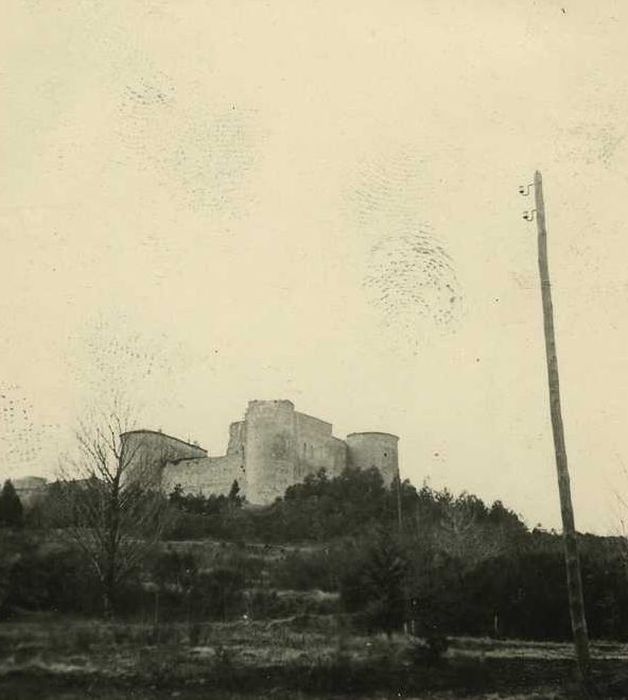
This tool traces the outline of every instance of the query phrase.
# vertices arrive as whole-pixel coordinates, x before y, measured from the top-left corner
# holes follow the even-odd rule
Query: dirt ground
[[[432,700],[450,700],[461,698],[492,700],[542,700],[577,697],[572,648],[567,644],[463,638],[452,639],[442,659],[432,659],[420,643],[402,635],[393,637],[360,635],[333,628],[331,621],[290,619],[272,622],[193,625],[160,625],[106,624],[96,621],[56,620],[0,624],[0,698],[74,700],[81,698],[134,700],[201,699],[251,700],[257,697],[322,699],[326,698],[374,700],[399,697]],[[628,644],[598,643],[592,647],[596,680],[604,689],[597,697],[627,697]]]

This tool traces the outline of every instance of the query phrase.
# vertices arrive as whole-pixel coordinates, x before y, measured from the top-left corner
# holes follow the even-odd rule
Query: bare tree
[[[155,546],[161,535],[167,516],[167,502],[161,493],[155,462],[159,456],[145,449],[142,440],[127,441],[123,437],[130,427],[129,413],[115,410],[96,420],[81,424],[77,434],[77,456],[67,462],[61,470],[61,491],[63,501],[69,516],[66,532],[78,546],[92,566],[102,589],[104,616],[112,616],[117,592],[120,586]]]
[[[471,569],[484,560],[500,555],[507,550],[507,543],[505,534],[500,528],[487,525],[486,520],[487,511],[483,503],[478,499],[463,492],[458,498],[450,500],[449,507],[444,509],[436,529],[435,536],[441,549],[462,563],[466,569]],[[485,517],[480,517],[483,510]]]

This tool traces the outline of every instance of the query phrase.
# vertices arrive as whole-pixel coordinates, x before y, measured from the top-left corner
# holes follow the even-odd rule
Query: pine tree
[[[23,520],[23,507],[19,497],[10,479],[6,480],[0,494],[0,526],[9,527],[21,527]]]
[[[228,501],[230,505],[237,508],[241,506],[244,499],[240,494],[240,487],[237,480],[233,481],[230,491],[228,495]]]

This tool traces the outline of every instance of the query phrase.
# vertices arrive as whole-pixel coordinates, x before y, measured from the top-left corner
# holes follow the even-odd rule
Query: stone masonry
[[[204,495],[228,493],[235,479],[251,504],[268,504],[284,494],[286,488],[303,480],[305,476],[324,468],[330,476],[339,475],[346,467],[365,468],[376,467],[382,473],[385,483],[389,484],[398,474],[398,437],[389,433],[377,432],[351,433],[343,440],[333,436],[331,423],[296,411],[292,402],[287,400],[249,401],[243,420],[231,424],[226,455],[212,458],[202,448],[154,431],[135,431],[123,434],[122,439],[128,444],[146,444],[138,452],[152,460],[160,474],[162,489],[169,494],[177,484],[181,486],[184,492]]]

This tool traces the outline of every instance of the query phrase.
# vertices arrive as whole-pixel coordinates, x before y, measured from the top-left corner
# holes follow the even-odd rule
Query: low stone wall
[[[210,457],[182,460],[175,463],[167,463],[164,468],[162,478],[162,490],[167,494],[171,493],[177,485],[180,485],[185,494],[191,494],[208,496],[212,494],[228,494],[235,479],[242,486],[245,476],[241,460],[236,454],[218,457]]]

